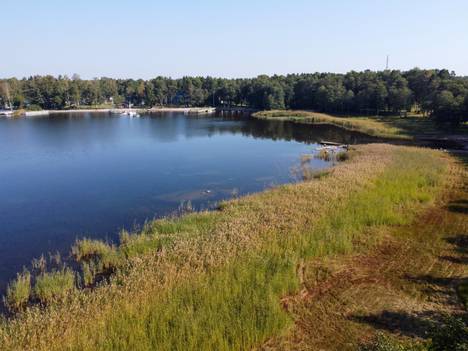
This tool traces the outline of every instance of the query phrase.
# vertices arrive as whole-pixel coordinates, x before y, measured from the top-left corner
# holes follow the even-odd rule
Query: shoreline
[[[210,107],[165,107],[161,108],[116,108],[94,109],[80,109],[58,110],[25,111],[21,116],[28,117],[44,116],[56,114],[79,113],[124,113],[128,112],[145,113],[173,112],[180,112],[188,114],[211,114],[216,112],[216,108]]]
[[[427,122],[420,130],[420,121],[416,122],[407,117],[402,119],[377,119],[369,117],[342,117],[309,111],[295,110],[274,110],[270,111],[263,111],[251,114],[253,118],[268,120],[287,121],[300,124],[318,125],[323,124],[333,125],[346,130],[359,132],[371,137],[379,138],[383,141],[401,145],[420,146],[448,150],[455,152],[464,153],[468,153],[468,139],[467,132],[460,127],[450,132],[446,132],[438,130],[435,124],[428,125]]]
[[[351,131],[357,131],[373,137],[382,138],[388,140],[401,140],[412,141],[411,135],[401,134],[399,129],[365,117],[348,117],[350,118],[337,117],[322,113],[298,110],[272,110],[270,111],[263,111],[252,114],[252,117],[265,120],[273,120],[288,121],[301,124],[329,124]]]

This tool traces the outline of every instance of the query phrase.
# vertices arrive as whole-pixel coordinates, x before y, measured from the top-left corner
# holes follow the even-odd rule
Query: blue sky
[[[228,77],[251,77],[260,74],[280,74],[322,71],[331,72],[385,68],[386,55],[390,54],[390,68],[407,69],[417,66],[423,68],[446,68],[468,76],[468,0],[347,0],[307,0],[235,0],[231,1],[197,0],[160,1],[140,0],[125,1],[121,0],[0,0],[0,77],[20,77],[36,74],[79,74],[84,78],[105,76],[114,77],[150,78],[159,75],[178,77],[186,75],[206,75]]]

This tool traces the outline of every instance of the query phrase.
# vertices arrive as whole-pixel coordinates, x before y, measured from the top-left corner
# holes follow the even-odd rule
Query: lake
[[[137,228],[149,219],[174,214],[189,203],[195,210],[212,209],[221,200],[262,190],[272,186],[297,180],[291,175],[291,168],[299,164],[301,155],[311,152],[319,139],[350,143],[360,142],[360,135],[329,126],[307,126],[284,122],[265,121],[242,117],[189,116],[178,113],[142,116],[137,118],[99,113],[67,113],[43,117],[16,119],[0,119],[0,290],[4,290],[6,282],[33,259],[43,253],[60,251],[66,255],[76,238],[89,237],[116,240],[119,230]],[[314,159],[311,166],[320,169],[330,165],[325,161]]]

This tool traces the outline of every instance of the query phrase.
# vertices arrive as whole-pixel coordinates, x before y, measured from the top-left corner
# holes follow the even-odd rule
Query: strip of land
[[[300,123],[311,124],[328,124],[337,126],[348,130],[357,131],[372,136],[384,138],[399,139],[410,139],[410,136],[404,133],[404,130],[393,126],[378,119],[367,117],[337,117],[326,114],[306,111],[284,110],[276,110],[272,111],[265,111],[254,113],[253,117],[261,119],[284,120]]]
[[[395,116],[371,116],[367,117],[341,116],[334,116],[321,113],[306,111],[284,110],[278,110],[274,111],[266,111],[254,113],[253,117],[261,119],[291,121],[295,123],[312,124],[328,124],[337,126],[352,131],[357,131],[372,136],[406,144],[437,147],[447,149],[457,149],[468,153],[468,124],[462,124],[457,126],[437,123],[433,118],[426,117],[419,115],[410,115],[405,117]]]
[[[12,112],[13,115],[17,115],[19,116],[23,115],[27,117],[32,117],[57,114],[78,113],[126,113],[128,112],[145,113],[174,112],[194,114],[208,114],[215,113],[217,109],[210,107],[186,107],[188,108],[180,107],[155,107],[151,108],[144,109],[140,108],[86,108],[78,109],[56,110],[49,110],[27,111],[18,111]]]
[[[399,282],[399,265],[386,271],[385,264],[397,259],[400,263],[400,247],[408,256],[416,246],[426,253],[420,256],[419,251],[414,251],[418,264],[405,266],[407,277],[414,277],[411,287],[416,286],[427,261],[426,272],[431,273],[432,261],[425,260],[426,255],[460,257],[448,252],[451,247],[432,243],[435,237],[428,234],[435,227],[419,227],[431,223],[420,219],[427,211],[445,206],[448,197],[456,188],[460,197],[466,199],[466,188],[460,188],[464,178],[463,168],[445,153],[425,149],[377,144],[356,147],[351,152],[351,159],[338,165],[327,174],[313,175],[303,183],[287,185],[250,196],[224,203],[218,211],[193,214],[176,219],[166,219],[149,223],[142,232],[131,235],[123,234],[120,246],[92,241],[77,243],[73,253],[79,263],[88,269],[76,274],[81,285],[63,293],[51,283],[53,293],[39,305],[32,292],[29,302],[31,306],[0,323],[0,342],[5,350],[206,350],[244,350],[260,347],[306,349],[311,345],[334,349],[353,348],[364,337],[368,337],[377,329],[364,322],[369,314],[375,315],[392,305],[413,313],[397,295],[386,304],[386,296],[371,292],[365,297],[362,286],[354,293],[346,290],[347,278],[373,282],[380,272],[388,274],[389,278],[375,281],[374,287],[381,294],[387,290],[389,280]],[[324,294],[332,301],[344,288],[356,301],[354,311],[339,302],[329,308],[317,299]],[[462,278],[467,267],[453,264],[453,269],[437,269],[439,279]],[[375,274],[368,268],[373,258],[379,258]],[[440,242],[453,231],[442,229]],[[358,308],[360,304],[370,304],[367,310]],[[333,331],[343,332],[338,337],[332,336]],[[92,268],[95,274],[84,276]],[[322,322],[323,328],[314,327]]]

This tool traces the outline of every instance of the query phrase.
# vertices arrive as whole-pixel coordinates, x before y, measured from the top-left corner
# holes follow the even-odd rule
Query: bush
[[[8,309],[13,312],[17,312],[23,309],[28,303],[31,292],[31,275],[29,271],[26,270],[22,273],[18,273],[16,279],[9,284],[7,288],[6,296],[4,298],[4,302]]]
[[[446,317],[446,318],[443,324],[433,328],[431,335],[431,344],[429,348],[430,351],[468,351],[468,327],[466,321],[461,318],[451,317]]]
[[[468,327],[465,319],[448,316],[445,319],[442,325],[436,323],[429,334],[429,340],[425,344],[419,343],[402,343],[394,338],[380,334],[369,344],[362,345],[359,349],[361,351],[468,351]]]
[[[341,151],[336,154],[336,160],[339,162],[343,162],[349,159],[349,156],[348,152],[344,151]]]
[[[383,334],[378,334],[374,340],[370,343],[363,345],[359,346],[359,351],[424,351],[428,349],[422,344],[408,343],[402,343],[392,337],[387,336]]]
[[[466,308],[468,309],[468,280],[463,282],[458,286],[457,291],[458,295],[465,307]]]
[[[40,302],[45,304],[65,298],[69,293],[75,289],[75,274],[71,269],[65,268],[63,270],[43,273],[37,277],[34,289],[34,295]]]

